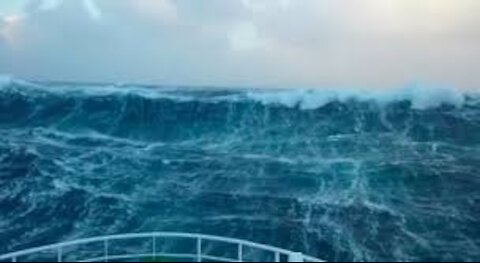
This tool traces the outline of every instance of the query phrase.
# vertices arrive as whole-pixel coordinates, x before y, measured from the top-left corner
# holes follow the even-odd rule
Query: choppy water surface
[[[37,84],[9,80],[0,87],[0,254],[34,246],[99,235],[151,231],[186,231],[242,238],[304,252],[324,259],[337,261],[354,260],[410,260],[471,261],[480,259],[480,101],[477,96],[438,93],[417,97],[409,95],[389,97],[349,96],[323,91],[296,91],[171,89],[133,86],[123,87],[64,84]]]

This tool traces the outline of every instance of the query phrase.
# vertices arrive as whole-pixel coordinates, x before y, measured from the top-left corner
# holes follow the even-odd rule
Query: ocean
[[[0,254],[57,242],[101,235],[157,231],[191,232],[240,238],[302,252],[330,261],[475,261],[480,259],[480,98],[479,94],[443,89],[412,87],[389,91],[376,91],[293,89],[202,88],[31,82],[10,79],[0,82]]]

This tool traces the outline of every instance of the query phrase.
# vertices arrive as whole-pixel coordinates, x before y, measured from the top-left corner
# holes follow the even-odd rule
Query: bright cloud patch
[[[46,11],[55,9],[61,4],[61,0],[43,0],[43,1],[40,7],[40,10]]]
[[[102,16],[102,14],[100,10],[97,6],[94,0],[83,0],[85,7],[86,10],[92,19],[96,20],[100,20]]]

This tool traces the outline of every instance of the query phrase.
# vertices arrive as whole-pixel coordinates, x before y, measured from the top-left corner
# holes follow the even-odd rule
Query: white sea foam
[[[282,105],[288,107],[298,107],[303,110],[313,110],[324,106],[332,101],[347,102],[353,99],[361,101],[374,101],[383,104],[407,100],[411,102],[412,108],[420,110],[438,107],[445,104],[451,105],[457,107],[463,106],[466,101],[467,93],[461,91],[453,88],[424,86],[415,85],[396,89],[379,90],[357,89],[313,89],[279,90],[271,90],[251,91],[247,93],[247,97],[252,100],[260,102],[265,105]]]
[[[217,103],[222,101],[237,102],[244,100],[256,101],[266,105],[277,105],[292,108],[297,107],[302,110],[314,110],[335,101],[345,103],[351,100],[376,102],[381,105],[401,101],[410,101],[413,109],[421,110],[438,107],[445,104],[461,108],[467,101],[467,96],[480,97],[478,93],[465,91],[448,87],[439,87],[424,85],[411,85],[394,89],[343,88],[317,89],[294,88],[288,89],[238,89],[238,92],[223,96],[204,97],[196,96],[195,91],[204,91],[209,88],[197,89],[185,87],[155,88],[136,85],[87,85],[83,84],[45,85],[20,80],[8,75],[0,75],[0,87],[13,83],[17,83],[24,88],[32,89],[41,93],[45,92],[69,96],[117,96],[134,95],[154,99],[167,99],[181,102],[198,101]],[[193,91],[186,93],[180,92],[186,90]]]

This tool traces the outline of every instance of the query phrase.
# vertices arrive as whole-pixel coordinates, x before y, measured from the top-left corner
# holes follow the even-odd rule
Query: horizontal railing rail
[[[322,260],[299,253],[271,246],[238,239],[208,235],[186,233],[164,232],[156,232],[152,233],[144,233],[116,235],[90,238],[66,242],[30,249],[20,251],[3,255],[0,255],[0,261],[20,262],[21,257],[32,257],[40,253],[51,252],[56,253],[56,262],[63,262],[66,249],[76,246],[90,244],[100,243],[103,247],[103,256],[84,259],[77,259],[76,262],[82,262],[115,261],[131,259],[150,258],[154,259],[159,258],[172,258],[191,259],[192,261],[201,262],[205,260],[232,262],[243,262],[246,260],[244,252],[246,248],[251,248],[266,252],[270,252],[273,257],[273,262],[280,262],[285,261],[285,257],[289,262],[323,262]],[[135,254],[115,255],[110,254],[112,241],[127,240],[133,240],[135,239],[149,239],[152,243],[152,250],[148,253]],[[195,240],[196,246],[196,254],[168,253],[162,253],[158,251],[156,246],[158,239],[169,239],[167,238]],[[221,257],[206,254],[203,247],[205,242],[212,241],[227,244],[231,244],[236,246],[237,252],[236,258]]]

